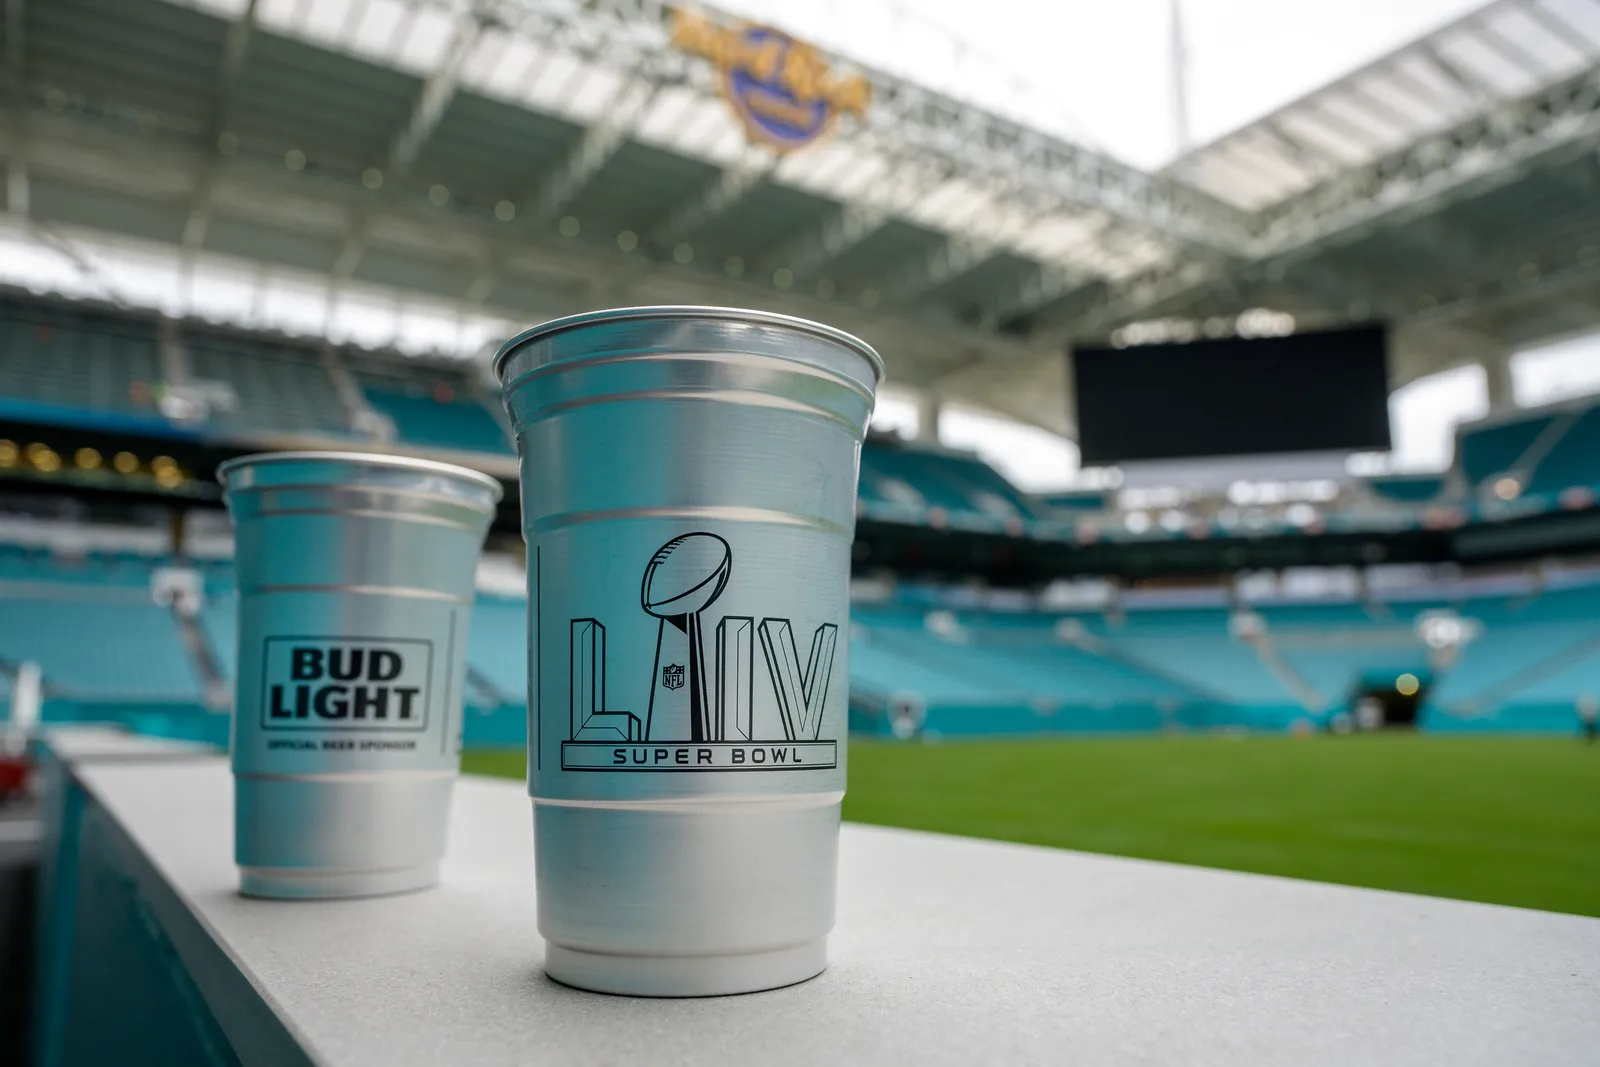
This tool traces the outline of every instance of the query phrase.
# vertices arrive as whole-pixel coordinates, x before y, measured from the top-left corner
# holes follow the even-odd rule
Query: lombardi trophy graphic
[[[645,737],[704,741],[720,739],[721,725],[711,708],[701,614],[723,593],[731,571],[732,555],[727,541],[714,534],[699,531],[674,538],[658,549],[644,572],[640,598],[645,611],[660,620]]]
[[[708,649],[703,615],[724,591],[732,570],[732,551],[723,537],[704,531],[682,534],[655,551],[644,571],[640,596],[642,611],[658,620],[655,656],[648,682],[648,706],[643,716],[609,706],[606,697],[606,626],[596,617],[570,619],[571,746],[584,746],[646,741],[671,743],[762,742],[754,723],[757,650],[765,664],[782,741],[816,742],[819,738],[838,637],[837,624],[821,623],[812,636],[809,657],[802,658],[788,617],[724,616],[715,621],[713,641]],[[712,749],[699,749],[694,757],[702,762],[717,758]],[[670,749],[637,750],[676,759]],[[734,767],[744,762],[743,754],[727,757]],[[753,767],[763,761],[751,756]]]

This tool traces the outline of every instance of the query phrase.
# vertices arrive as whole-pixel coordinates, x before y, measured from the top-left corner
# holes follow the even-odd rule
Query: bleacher
[[[428,394],[364,383],[363,392],[368,404],[376,411],[392,420],[398,443],[418,448],[437,449],[495,455],[507,455],[513,452],[507,430],[494,418],[482,397],[475,395],[440,399]]]
[[[886,439],[873,439],[863,449],[861,459],[860,498],[864,515],[968,528],[1022,532],[1024,521],[1035,517],[1036,505],[990,466],[973,456],[931,446],[906,444]]]
[[[40,665],[46,685],[63,700],[81,703],[110,702],[139,705],[199,703],[200,683],[183,649],[171,610],[154,602],[149,586],[153,562],[119,554],[65,560],[43,550],[0,545],[0,659],[13,665],[32,660]]]
[[[1600,403],[1574,413],[1571,423],[1531,472],[1526,491],[1533,494],[1557,494],[1571,487],[1594,487],[1600,483]]]
[[[1394,475],[1368,478],[1365,483],[1375,496],[1389,502],[1404,505],[1422,504],[1437,499],[1445,489],[1445,478],[1437,475]]]
[[[193,386],[219,402],[205,404],[204,425],[222,438],[280,433],[357,438],[381,436],[381,429],[362,420],[347,389],[352,380],[368,407],[394,427],[395,442],[403,447],[502,457],[513,452],[504,423],[474,376],[440,363],[420,370],[397,357],[349,349],[331,354],[351,372],[342,391],[324,353],[309,345],[195,323],[177,323],[171,332]],[[1339,531],[1421,528],[1430,522],[1429,509],[1455,509],[1468,520],[1570,506],[1570,489],[1600,490],[1600,404],[1593,397],[1465,426],[1458,433],[1455,466],[1447,474],[1370,477],[1324,516],[1326,528]],[[1138,540],[1228,536],[1235,531],[1218,520],[1185,515],[1177,524],[1149,523],[1135,531],[1121,523],[1114,494],[1087,491],[1030,497],[973,454],[875,435],[862,447],[859,513],[870,520],[1054,540]],[[170,384],[164,381],[157,319],[114,309],[11,295],[0,296],[0,407],[48,421],[53,411],[159,418],[158,401]],[[1259,517],[1250,534],[1295,535],[1308,525],[1274,514]],[[1507,473],[1520,479],[1514,505],[1497,495]]]
[[[1422,724],[1427,729],[1570,729],[1579,699],[1600,695],[1600,576],[1590,576],[1568,588],[1457,598],[1446,602],[1477,631],[1452,664],[1436,672],[1415,628],[1418,616],[1446,605],[1438,601],[1269,605],[1252,608],[1285,666],[1316,693],[1311,704],[1251,644],[1235,634],[1233,612],[1221,607],[1144,607],[1118,612],[930,608],[924,596],[854,606],[850,639],[851,721],[869,732],[888,729],[882,710],[893,699],[910,699],[926,707],[925,732],[948,735],[1246,727],[1278,730],[1300,720],[1320,726],[1351,705],[1358,690],[1411,672],[1428,684]],[[173,562],[157,555],[100,551],[65,555],[35,546],[0,545],[0,675],[29,659],[41,664],[53,716],[107,715],[123,708],[131,722],[143,715],[154,729],[194,736],[207,715],[209,737],[226,733],[201,706],[202,679],[171,610],[151,598],[151,573]],[[486,592],[476,604],[469,643],[468,740],[514,743],[521,734],[526,692],[527,602]],[[228,679],[236,668],[237,620],[230,562],[182,563],[200,571],[206,597],[198,628]]]
[[[1260,648],[1235,635],[1233,614],[1222,602],[1102,611],[995,610],[901,598],[856,606],[851,637],[853,702],[866,729],[882,727],[868,712],[902,695],[926,705],[929,731],[962,734],[1240,724],[1276,729],[1300,719],[1324,721],[1364,686],[1405,671],[1424,680],[1428,720],[1440,729],[1516,725],[1566,728],[1578,697],[1600,691],[1600,655],[1591,621],[1600,615],[1600,592],[1588,587],[1532,595],[1483,595],[1447,601],[1481,630],[1452,666],[1435,672],[1415,631],[1416,616],[1440,603],[1265,606],[1256,610],[1268,637]],[[236,402],[208,405],[207,426],[221,439],[277,433],[350,436],[358,423],[349,386],[392,425],[399,446],[502,457],[512,452],[503,423],[472,375],[443,364],[420,370],[368,353],[325,353],[289,341],[183,322],[168,335],[181,349],[192,384],[215,383]],[[55,703],[198,706],[202,684],[170,609],[153,602],[149,582],[159,554],[0,547],[0,663],[38,660]],[[1519,479],[1516,507],[1558,508],[1574,487],[1600,488],[1600,402],[1592,397],[1461,428],[1454,469],[1443,474],[1373,477],[1351,492],[1329,520],[1417,526],[1434,507],[1492,519],[1505,475]],[[40,301],[14,294],[0,297],[0,403],[20,419],[64,411],[160,419],[162,330],[157,320],[103,307]],[[860,493],[861,519],[1010,536],[1152,538],[1226,534],[1215,519],[1133,532],[1117,519],[1115,494],[1092,490],[1030,498],[973,454],[875,435],[862,448]],[[497,715],[526,701],[526,608],[520,600],[480,597],[469,650],[469,700]],[[231,565],[200,564],[208,597],[197,627],[226,675],[234,670],[236,627]]]
[[[115,314],[56,304],[35,303],[0,294],[0,405],[20,416],[47,418],[52,411],[86,409],[117,415],[154,417],[158,415],[152,387],[162,378],[159,364],[157,323],[153,317]]]
[[[212,407],[209,420],[221,430],[254,433],[287,433],[344,436],[351,434],[350,418],[339,399],[334,382],[316,350],[230,334],[189,329],[181,339],[188,356],[192,376],[196,381],[220,383],[230,389],[237,402],[233,409]]]

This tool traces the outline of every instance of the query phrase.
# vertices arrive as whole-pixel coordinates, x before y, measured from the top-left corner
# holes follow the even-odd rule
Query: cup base
[[[388,895],[424,889],[436,885],[439,879],[439,865],[435,863],[415,867],[377,870],[322,870],[302,868],[240,867],[240,893],[245,896],[275,899],[344,899]]]
[[[620,995],[669,998],[698,997],[749,993],[789,986],[817,976],[827,967],[826,936],[799,944],[769,951],[731,955],[647,956],[595,953],[546,943],[545,972],[557,982],[580,989]]]

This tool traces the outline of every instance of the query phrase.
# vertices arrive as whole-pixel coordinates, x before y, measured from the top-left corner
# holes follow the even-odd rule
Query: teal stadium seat
[[[1366,482],[1369,489],[1380,499],[1403,504],[1422,504],[1436,499],[1442,491],[1444,480],[1441,476],[1427,475],[1404,476],[1400,475],[1369,478]]]
[[[346,437],[351,434],[350,418],[340,401],[332,379],[317,352],[309,348],[222,333],[188,329],[183,337],[194,379],[221,382],[231,387],[238,401],[236,411],[212,410],[210,421],[220,428],[256,433],[308,433]]]
[[[113,315],[91,310],[0,297],[0,399],[147,417],[159,415],[151,392],[160,377],[156,319],[147,316]]]
[[[1469,484],[1475,485],[1511,469],[1549,424],[1552,416],[1548,414],[1539,414],[1481,427],[1464,430],[1458,438],[1457,464]]]
[[[417,447],[503,455],[515,453],[507,432],[478,396],[455,397],[442,401],[425,394],[417,395],[397,389],[368,384],[364,386],[364,393],[370,406],[393,421],[400,442]]]
[[[1569,429],[1534,468],[1526,490],[1532,493],[1558,493],[1570,487],[1600,487],[1600,402],[1583,411]]]
[[[110,590],[64,584],[55,596],[41,590],[6,593],[4,612],[0,612],[0,656],[13,663],[37,661],[49,687],[71,699],[136,702],[199,702],[199,683],[188,661],[170,611],[146,599],[111,597]]]

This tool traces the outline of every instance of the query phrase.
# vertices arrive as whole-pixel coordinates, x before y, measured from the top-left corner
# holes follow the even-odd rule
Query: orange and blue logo
[[[798,149],[824,136],[841,113],[863,118],[871,96],[871,83],[860,74],[839,75],[814,47],[771,27],[753,24],[730,27],[717,24],[702,14],[683,9],[673,9],[670,42],[679,50],[711,61],[720,71],[722,93],[752,140],[781,152]]]

